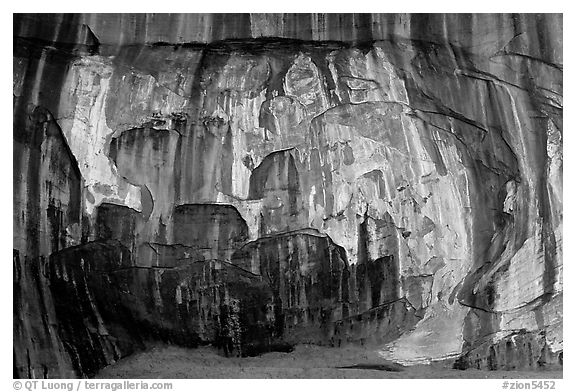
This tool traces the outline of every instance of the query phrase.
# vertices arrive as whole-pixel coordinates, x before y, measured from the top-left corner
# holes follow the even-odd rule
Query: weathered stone
[[[130,268],[109,272],[132,296],[122,299],[145,332],[183,345],[217,341],[226,352],[244,355],[281,347],[285,340],[331,344],[377,344],[381,356],[407,365],[459,357],[458,366],[489,369],[536,368],[538,361],[557,362],[562,356],[562,271],[563,72],[561,15],[372,14],[132,15],[16,15],[15,19],[14,84],[14,206],[15,294],[15,355],[17,374],[33,377],[67,375],[73,366],[93,372],[121,355],[77,315],[56,317],[42,277],[46,258],[55,251],[70,258],[64,264],[73,276],[86,276],[95,294],[120,293],[73,263],[84,250],[61,250],[93,239],[118,240],[130,253]],[[94,358],[65,357],[63,346],[54,333],[55,325],[66,331],[67,350],[86,353],[88,339],[100,338]],[[93,261],[118,251],[90,243]],[[62,293],[73,289],[60,281]],[[86,302],[75,298],[72,309]],[[206,303],[193,312],[199,298]],[[117,329],[134,327],[122,321]],[[111,311],[103,301],[102,314]],[[73,330],[85,331],[73,338]]]
[[[339,347],[349,344],[357,344],[371,346],[380,345],[394,340],[412,328],[421,318],[414,308],[405,300],[397,300],[376,306],[371,309],[361,313],[336,321],[333,325],[329,335],[329,340],[331,345]]]
[[[464,370],[470,368],[482,370],[526,370],[561,367],[563,363],[563,352],[553,352],[548,345],[546,341],[545,333],[527,332],[525,330],[515,333],[511,333],[506,336],[491,337],[488,341],[471,350],[458,358],[454,365],[455,368]]]
[[[176,206],[174,214],[174,243],[186,245],[201,250],[207,259],[216,259],[226,261],[231,260],[232,253],[248,239],[248,230],[245,221],[234,207],[227,205],[191,204]]]
[[[96,238],[102,240],[108,240],[113,239],[119,241],[129,249],[134,250],[138,240],[137,236],[138,230],[143,224],[141,214],[129,207],[112,204],[104,203],[97,208],[96,227]]]
[[[56,314],[63,324],[59,335],[73,360],[77,374],[92,376],[99,369],[143,347],[146,340],[155,339],[191,347],[211,343],[221,348],[228,355],[248,355],[272,349],[282,335],[274,333],[273,314],[268,304],[272,303],[271,292],[258,276],[223,261],[196,261],[191,258],[164,259],[162,253],[155,264],[134,258],[128,249],[116,240],[90,243],[52,254],[50,264],[50,285],[56,304]],[[176,247],[176,252],[183,249]]]
[[[55,304],[56,314],[60,323],[59,336],[67,350],[78,375],[92,376],[101,368],[110,364],[144,346],[140,329],[126,310],[130,308],[130,302],[123,302],[119,281],[105,274],[115,270],[124,270],[132,265],[130,251],[118,242],[103,242],[71,247],[50,256],[50,288]]]
[[[312,343],[338,345],[350,343],[384,343],[394,339],[414,326],[419,319],[416,311],[408,301],[400,299],[400,285],[397,266],[392,255],[374,261],[368,260],[349,266],[344,250],[333,243],[331,239],[313,230],[302,230],[262,237],[258,240],[247,244],[234,254],[232,263],[261,276],[271,288],[274,298],[272,303],[275,310],[277,329],[287,341],[295,343]]]
[[[343,272],[347,267],[346,257],[342,249],[334,244],[329,238],[312,230],[273,235],[247,244],[234,254],[232,263],[261,276],[271,288],[273,295],[273,306],[277,327],[287,339],[302,342],[308,340],[314,341],[331,322],[340,319],[348,307],[346,281],[342,280]]]
[[[152,241],[166,243],[172,234],[169,230],[173,226],[169,224],[172,219],[172,212],[174,208],[176,187],[175,186],[176,179],[175,162],[180,141],[180,136],[177,131],[169,130],[158,130],[151,128],[124,131],[119,137],[113,138],[110,144],[110,157],[116,165],[119,174],[133,184],[141,187],[142,218],[148,223],[139,231],[140,241]]]
[[[82,179],[75,159],[60,128],[49,111],[40,107],[23,107],[25,103],[17,103],[14,113],[21,112],[14,124],[14,213],[13,236],[14,253],[13,264],[14,288],[13,308],[14,328],[14,377],[39,378],[69,376],[73,374],[70,360],[57,336],[58,324],[54,310],[55,303],[49,293],[46,278],[46,258],[51,253],[80,242],[82,237],[79,228],[81,220],[82,196]]]

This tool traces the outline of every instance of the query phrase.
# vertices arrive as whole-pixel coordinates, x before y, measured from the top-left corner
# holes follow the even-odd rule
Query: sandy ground
[[[242,358],[227,358],[220,355],[211,347],[205,347],[194,349],[158,345],[147,351],[135,354],[103,369],[96,377],[109,379],[120,378],[138,379],[143,378],[193,379],[204,378],[377,378],[502,378],[514,379],[531,378],[545,379],[562,378],[562,370],[524,371],[499,371],[457,370],[451,369],[449,363],[406,367],[381,359],[372,351],[359,348],[330,348],[307,345],[297,346],[292,353],[267,353],[258,357]],[[356,365],[374,367],[377,369],[345,369],[340,367]]]

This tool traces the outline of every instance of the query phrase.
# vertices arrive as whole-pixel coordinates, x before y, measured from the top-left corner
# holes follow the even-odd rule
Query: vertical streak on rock
[[[57,334],[54,307],[46,279],[48,272],[44,266],[47,255],[69,245],[78,243],[81,239],[74,236],[80,232],[72,227],[79,227],[81,216],[81,196],[82,180],[75,160],[60,129],[46,109],[36,108],[28,114],[25,128],[18,129],[18,137],[14,142],[15,173],[14,182],[14,242],[15,252],[14,265],[14,345],[16,377],[34,378],[73,374],[73,369]],[[23,177],[19,170],[24,167],[28,168]],[[21,357],[26,352],[26,358]]]

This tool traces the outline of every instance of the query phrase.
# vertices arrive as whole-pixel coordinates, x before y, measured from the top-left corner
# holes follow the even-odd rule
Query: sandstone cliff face
[[[383,357],[407,364],[454,358],[456,367],[494,369],[535,368],[562,361],[562,15],[271,15],[20,15],[15,17],[14,88],[14,323],[16,375],[30,377],[88,375],[141,347],[148,338],[192,346],[214,342],[227,354],[248,355],[304,342],[323,344],[371,344]]]

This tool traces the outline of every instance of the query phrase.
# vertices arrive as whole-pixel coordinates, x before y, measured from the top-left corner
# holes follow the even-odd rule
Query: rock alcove
[[[360,345],[376,347],[381,357],[407,365],[450,359],[456,368],[503,369],[535,369],[562,362],[562,121],[563,99],[562,15],[207,14],[203,15],[90,14],[42,15],[14,15],[14,217],[14,376],[25,378],[94,376],[101,368],[146,347],[152,339],[189,347],[212,343],[225,355],[248,356],[305,343],[333,346]]]

